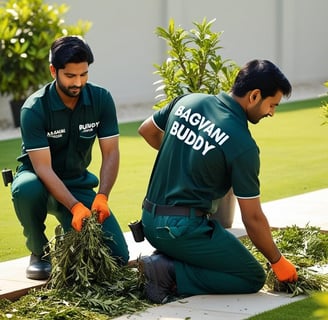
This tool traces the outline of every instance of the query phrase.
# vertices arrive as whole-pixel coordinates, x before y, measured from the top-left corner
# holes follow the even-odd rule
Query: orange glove
[[[103,223],[106,218],[109,217],[110,213],[110,211],[107,202],[107,196],[103,194],[97,194],[92,204],[91,209],[92,211],[96,211],[98,214],[98,221],[99,223]]]
[[[91,211],[80,202],[78,202],[71,208],[71,212],[73,216],[72,223],[71,222],[72,225],[75,230],[80,232],[82,229],[83,224],[83,220],[91,216]]]
[[[298,277],[297,272],[295,266],[282,255],[281,255],[280,259],[275,263],[271,264],[271,266],[278,280],[282,282],[286,281],[289,282],[293,282],[297,281]]]

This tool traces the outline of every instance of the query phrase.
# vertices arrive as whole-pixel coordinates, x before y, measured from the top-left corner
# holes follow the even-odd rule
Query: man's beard
[[[57,83],[59,88],[65,95],[69,97],[74,97],[72,98],[79,96],[83,87],[84,86],[76,87],[78,86],[64,87],[61,82],[57,79]]]

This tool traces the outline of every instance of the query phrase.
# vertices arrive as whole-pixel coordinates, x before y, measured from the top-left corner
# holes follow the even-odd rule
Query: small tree
[[[196,28],[189,31],[189,32],[180,27],[176,27],[173,19],[169,20],[168,30],[158,26],[155,33],[160,37],[164,39],[169,47],[167,60],[160,65],[156,64],[154,65],[157,70],[154,73],[160,76],[160,80],[153,83],[158,86],[156,91],[165,91],[157,95],[155,99],[159,100],[153,108],[158,109],[163,107],[174,98],[182,94],[190,92],[197,92],[213,94],[217,94],[221,91],[229,91],[240,68],[230,59],[224,61],[217,51],[222,48],[219,44],[221,38],[222,32],[212,32],[211,29],[215,19],[208,22],[205,17],[201,23],[193,22]]]

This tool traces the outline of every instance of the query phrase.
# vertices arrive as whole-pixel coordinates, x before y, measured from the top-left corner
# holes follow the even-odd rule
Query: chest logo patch
[[[97,129],[100,123],[100,121],[98,121],[96,122],[81,124],[79,126],[79,131],[83,133],[89,132],[93,132],[96,127]]]
[[[48,131],[47,133],[47,137],[50,138],[62,138],[65,133],[66,133],[66,129],[64,128],[55,130],[52,131]]]

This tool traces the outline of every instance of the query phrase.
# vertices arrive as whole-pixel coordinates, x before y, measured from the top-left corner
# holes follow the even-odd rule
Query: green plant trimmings
[[[294,283],[283,283],[278,281],[274,275],[269,264],[263,256],[255,247],[247,237],[240,239],[244,244],[264,267],[267,271],[266,287],[270,290],[292,293],[293,296],[304,294],[309,294],[315,291],[324,291],[328,290],[328,274],[323,273],[318,271],[322,266],[328,263],[328,233],[321,232],[320,228],[307,225],[303,228],[294,225],[285,228],[272,231],[273,237],[282,254],[297,266],[298,272],[298,281]]]

